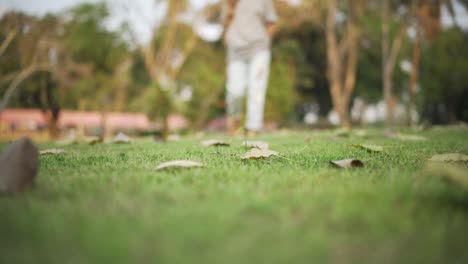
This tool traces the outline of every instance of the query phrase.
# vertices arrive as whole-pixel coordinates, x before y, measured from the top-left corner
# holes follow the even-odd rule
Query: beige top
[[[275,23],[277,20],[277,14],[272,0],[239,0],[235,8],[234,16],[230,24],[226,30],[226,41],[228,53],[228,60],[245,59],[249,58],[258,52],[270,48],[270,44],[271,40],[267,33],[266,24],[269,23]],[[228,7],[226,1],[224,1],[221,14],[222,21],[224,21],[228,12]]]

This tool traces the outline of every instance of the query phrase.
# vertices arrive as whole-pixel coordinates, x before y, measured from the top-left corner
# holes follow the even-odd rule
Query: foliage
[[[194,122],[195,126],[200,127],[206,123],[208,119],[213,118],[219,115],[221,110],[224,99],[225,67],[225,54],[222,45],[215,45],[204,43],[199,43],[197,48],[188,60],[185,66],[180,73],[179,83],[183,89],[184,86],[192,88],[192,99],[187,103],[182,112],[191,120]]]
[[[36,17],[14,12],[7,13],[0,20],[0,43],[7,38],[9,32],[16,29],[17,35],[0,59],[0,95],[4,94],[13,77],[33,62],[47,62],[56,61],[61,72],[53,74],[38,72],[28,77],[13,96],[9,107],[39,107],[46,110],[48,103],[45,94],[52,94],[54,103],[62,108],[89,110],[134,111],[147,113],[152,119],[166,115],[170,112],[180,113],[190,119],[194,127],[201,128],[211,119],[224,114],[225,72],[225,53],[221,43],[206,43],[199,39],[193,42],[192,25],[175,20],[177,25],[166,22],[155,30],[150,47],[156,54],[149,60],[138,44],[127,42],[125,28],[115,31],[108,30],[109,8],[104,2],[93,4],[81,4],[63,13],[41,17]],[[279,30],[273,44],[273,58],[266,104],[266,119],[283,124],[291,124],[291,120],[301,120],[304,114],[314,108],[323,116],[328,114],[332,107],[327,76],[327,49],[323,19],[326,9],[327,1],[305,1],[298,7],[289,5],[282,1],[276,1],[281,20]],[[442,30],[441,36],[424,40],[420,80],[419,107],[422,111],[440,104],[448,108],[453,120],[468,120],[468,111],[463,101],[467,96],[466,63],[462,58],[467,57],[466,38],[459,30]],[[359,20],[359,56],[354,97],[359,96],[369,103],[379,102],[382,97],[382,61],[381,2],[368,1],[364,14]],[[190,43],[196,43],[195,48],[189,52],[184,64],[174,75],[166,69],[174,79],[169,88],[162,85],[149,70],[148,61],[152,62],[151,69],[164,68],[155,60],[165,56],[178,57]],[[410,77],[399,66],[400,62],[412,57],[413,38],[409,37],[404,40],[393,78],[394,94],[405,102]],[[411,0],[391,1],[393,13],[390,23],[390,39],[397,34],[402,18],[412,26]],[[345,36],[343,28],[346,24],[346,16],[341,16],[351,10],[339,0],[338,7],[341,12],[336,34],[341,39]],[[213,22],[218,13],[216,5],[211,5],[205,15]],[[176,6],[173,1],[173,18],[188,6],[183,3]],[[440,6],[432,4],[433,20],[440,19]],[[172,41],[166,41],[170,30],[176,28],[177,32]],[[184,98],[187,94],[190,89],[191,98]],[[162,50],[165,45],[173,49]],[[438,30],[424,28],[429,32]],[[420,1],[421,6],[428,3]]]
[[[421,134],[431,139],[425,143],[411,142],[404,143],[379,137],[381,131],[369,131],[370,139],[344,139],[339,143],[327,140],[331,132],[314,133],[312,143],[306,144],[303,139],[311,133],[293,133],[286,135],[274,135],[260,138],[271,143],[282,156],[268,160],[250,161],[238,160],[246,149],[233,147],[216,150],[203,148],[197,140],[189,139],[161,144],[148,141],[125,145],[103,145],[91,146],[84,144],[60,146],[68,151],[67,155],[41,157],[41,171],[34,189],[23,196],[2,197],[0,203],[0,244],[0,263],[63,263],[63,259],[75,263],[273,263],[278,261],[292,263],[379,263],[383,261],[391,263],[465,263],[468,259],[465,244],[468,227],[468,213],[466,209],[466,192],[445,184],[440,178],[418,173],[430,156],[456,149],[467,153],[466,129],[435,129]],[[161,161],[188,159],[203,162],[207,167],[186,171],[154,171]],[[366,164],[364,169],[340,170],[332,167],[327,162],[356,156]],[[379,144],[386,147],[385,154],[371,153],[348,147],[353,143]],[[54,148],[49,144],[39,144],[40,149]],[[240,146],[241,138],[231,142]]]
[[[104,2],[96,4],[83,4],[71,9],[68,13],[72,18],[64,25],[63,41],[73,55],[74,59],[79,62],[91,62],[96,70],[110,73],[126,54],[126,45],[119,36],[119,32],[112,32],[105,28],[105,22],[109,15],[108,8]]]
[[[119,64],[128,56],[128,47],[119,36],[119,32],[112,32],[105,28],[105,22],[109,15],[108,8],[104,2],[96,4],[83,4],[73,8],[68,12],[71,18],[64,26],[64,33],[62,37],[63,42],[75,61],[79,63],[85,63],[91,65],[93,73],[82,79],[70,89],[79,94],[78,98],[73,94],[67,94],[62,98],[68,107],[87,109],[102,110],[103,103],[107,104],[115,94],[115,88],[113,84],[114,72]]]
[[[466,46],[468,35],[456,29],[452,29],[443,32],[434,42],[426,46],[423,52],[421,68],[422,100],[424,106],[442,104],[446,106],[451,119],[468,120],[468,106],[466,103],[468,96],[468,62],[466,59],[468,56],[468,50]]]

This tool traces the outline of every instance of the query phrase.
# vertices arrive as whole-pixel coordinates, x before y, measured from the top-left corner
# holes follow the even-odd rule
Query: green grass
[[[41,158],[41,169],[36,188],[22,195],[0,197],[0,263],[296,263],[468,263],[468,195],[464,191],[421,173],[427,158],[434,154],[459,152],[468,155],[468,129],[431,129],[421,134],[429,138],[428,142],[408,142],[383,138],[375,131],[367,139],[352,136],[341,141],[330,141],[330,132],[295,132],[266,135],[260,138],[271,143],[271,149],[281,152],[281,157],[257,161],[241,161],[238,156],[246,152],[240,145],[243,139],[233,139],[231,148],[203,148],[195,138],[186,138],[179,142],[159,143],[147,141],[127,145],[65,146],[69,153],[63,156],[46,156]],[[153,169],[161,162],[174,159],[189,159],[206,163],[208,167],[184,171],[157,172]],[[366,165],[365,169],[341,170],[330,167],[328,161],[352,157],[361,159]],[[348,146],[357,143],[377,144],[385,147],[384,153],[371,153]],[[41,149],[58,146],[42,143]],[[305,137],[312,137],[306,144]]]

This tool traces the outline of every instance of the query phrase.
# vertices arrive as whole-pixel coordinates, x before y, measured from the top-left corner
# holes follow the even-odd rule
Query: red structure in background
[[[103,117],[105,121],[106,128],[112,130],[148,130],[150,127],[150,123],[146,115],[139,113],[115,113],[111,112],[104,114],[100,112],[84,112],[78,111],[64,110],[59,113],[58,127],[61,129],[82,127],[87,129],[100,128],[103,124]],[[15,130],[39,130],[47,127],[49,118],[49,114],[37,109],[7,109],[0,113],[0,124]]]

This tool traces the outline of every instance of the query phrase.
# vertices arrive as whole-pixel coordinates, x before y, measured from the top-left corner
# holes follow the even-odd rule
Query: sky
[[[29,13],[39,15],[43,15],[49,12],[59,12],[65,10],[70,7],[78,3],[89,2],[94,3],[102,1],[100,0],[0,0],[0,8],[7,9],[13,9],[25,11]],[[213,2],[217,2],[220,0],[190,0],[192,5],[199,8],[203,7],[207,3]],[[139,4],[148,3],[145,5],[151,5],[152,0],[134,0],[131,2],[140,2]],[[119,2],[119,0],[108,0],[109,3],[115,2]]]
[[[109,4],[112,15],[108,22],[109,29],[117,29],[122,22],[127,21],[140,42],[147,42],[152,34],[153,25],[157,24],[164,14],[166,9],[164,4],[157,5],[154,0],[106,0]],[[0,0],[0,15],[5,12],[12,9],[17,10],[36,15],[41,15],[63,11],[77,4],[87,2],[95,3],[103,0]],[[220,37],[222,29],[219,25],[208,24],[203,21],[198,21],[194,26],[197,33],[204,39],[208,41],[215,41]],[[458,23],[468,31],[468,12],[457,2],[455,2]],[[204,7],[206,4],[219,2],[221,0],[190,0],[192,10],[198,10]],[[450,26],[452,23],[451,17],[445,8],[442,21],[445,26]],[[284,0],[297,5],[302,0]]]
[[[107,26],[112,30],[116,30],[124,22],[128,22],[138,42],[148,42],[152,34],[153,27],[158,23],[165,13],[166,9],[166,4],[158,4],[153,0],[104,0],[109,3],[111,13],[111,17],[107,22]],[[103,0],[0,0],[0,15],[9,10],[13,10],[22,11],[30,14],[42,16],[48,13],[55,13],[64,11],[80,3],[96,3]],[[198,34],[207,41],[214,41],[220,38],[222,28],[218,25],[207,24],[203,21],[199,21],[194,27]],[[191,9],[194,11],[201,10],[206,4],[219,2],[221,0],[190,0]]]

